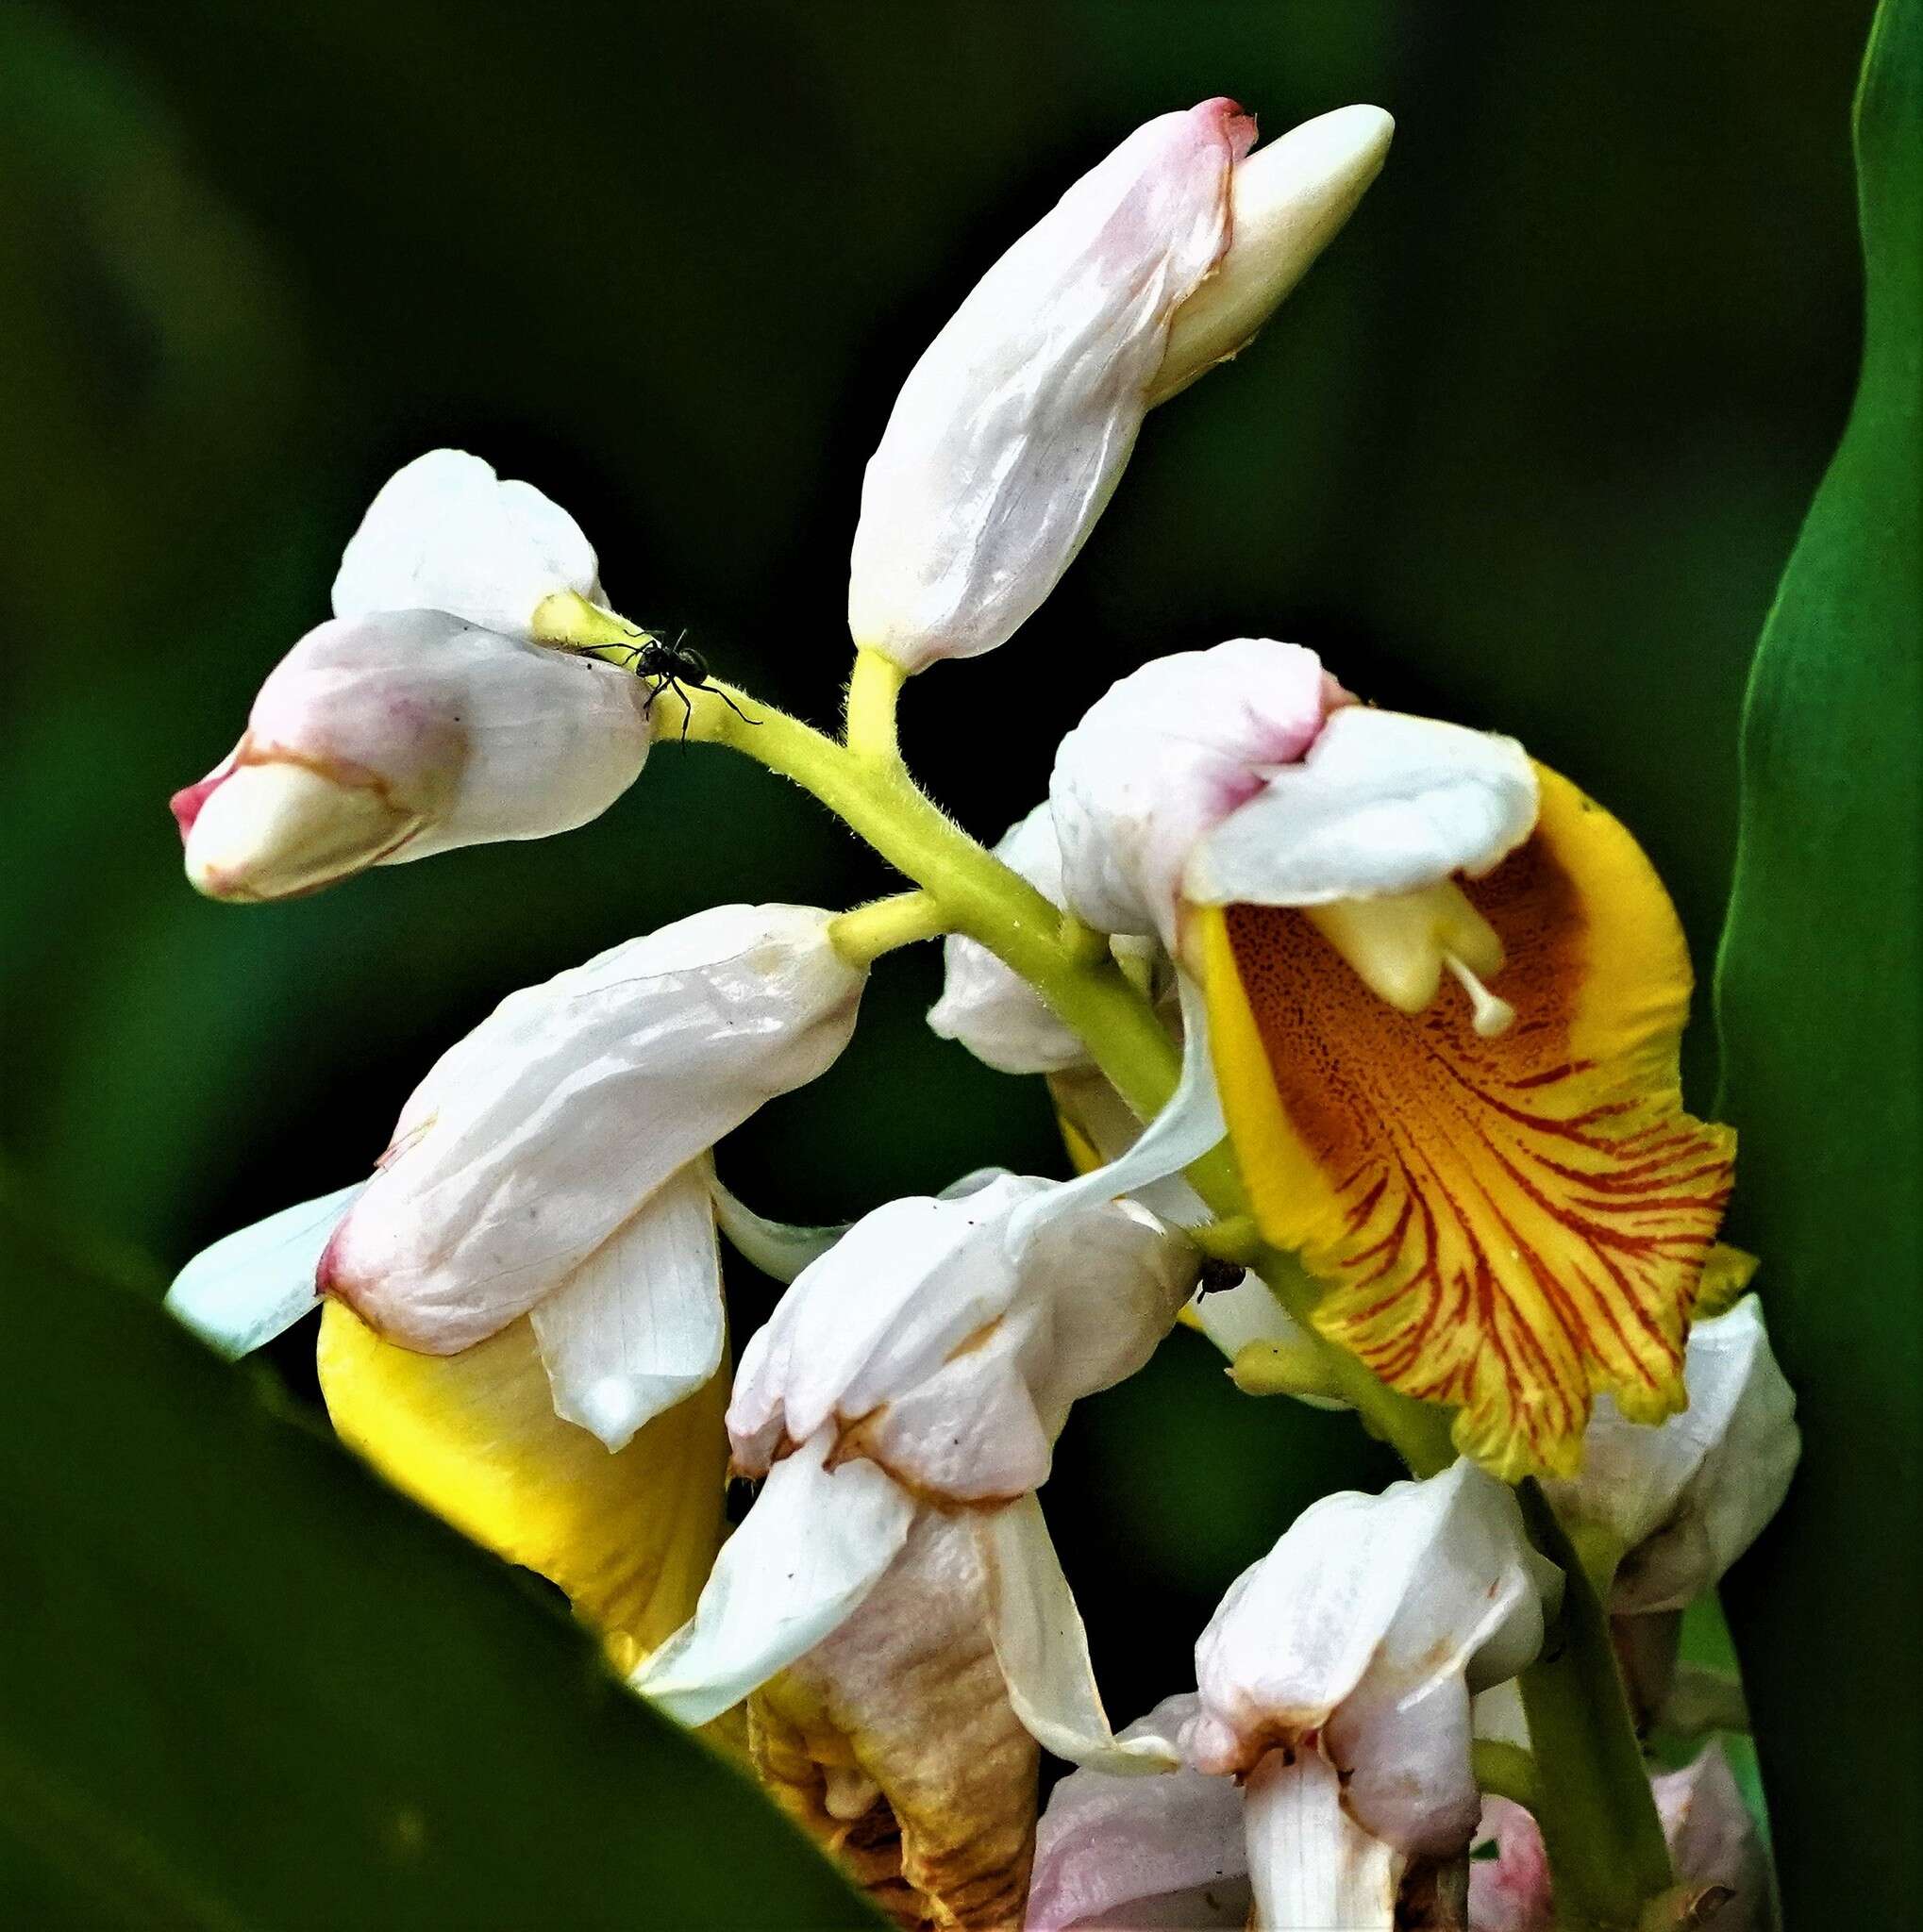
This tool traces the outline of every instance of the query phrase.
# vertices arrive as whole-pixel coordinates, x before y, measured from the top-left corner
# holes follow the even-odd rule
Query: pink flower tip
[[[213,773],[193,784],[172,794],[169,805],[184,843],[208,798],[228,774],[231,768],[230,764],[225,764]]]

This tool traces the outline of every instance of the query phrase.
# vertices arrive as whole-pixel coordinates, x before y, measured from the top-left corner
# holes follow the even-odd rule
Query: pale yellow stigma
[[[1444,964],[1468,995],[1472,1009],[1472,1025],[1479,1037],[1489,1039],[1498,1037],[1509,1029],[1515,1020],[1514,1009],[1507,1002],[1492,994],[1474,971],[1453,953],[1444,953]]]
[[[1513,1008],[1489,991],[1483,980],[1501,971],[1505,958],[1500,939],[1455,884],[1446,881],[1415,891],[1365,900],[1346,900],[1305,909],[1310,920],[1377,996],[1398,1010],[1414,1015],[1430,1007],[1438,995],[1446,970],[1462,987],[1471,1002],[1474,1030],[1483,1039],[1499,1036],[1514,1022]]]

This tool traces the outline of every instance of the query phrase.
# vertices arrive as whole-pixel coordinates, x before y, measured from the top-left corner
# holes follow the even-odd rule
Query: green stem
[[[1646,1907],[1674,1883],[1665,1841],[1612,1643],[1605,1608],[1559,1518],[1534,1481],[1521,1484],[1517,1494],[1533,1541],[1565,1574],[1563,1606],[1539,1658],[1519,1678],[1535,1762],[1537,1794],[1531,1806],[1549,1861],[1559,1924],[1569,1932],[1627,1932],[1642,1924]]]
[[[846,699],[844,739],[847,749],[858,758],[883,765],[899,762],[896,708],[907,674],[898,664],[879,652],[865,648],[858,652]]]
[[[829,923],[828,938],[835,950],[850,965],[864,969],[884,954],[909,944],[941,936],[948,927],[941,906],[929,893],[917,890],[897,894],[845,912]]]

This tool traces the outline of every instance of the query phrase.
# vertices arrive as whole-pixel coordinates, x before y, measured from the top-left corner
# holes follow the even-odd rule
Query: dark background
[[[860,475],[902,375],[977,275],[1080,171],[1142,118],[1221,92],[1256,109],[1267,133],[1354,99],[1396,113],[1397,144],[1359,216],[1254,350],[1152,418],[1117,500],[1045,610],[994,659],[932,670],[904,708],[911,760],[968,825],[990,836],[1041,795],[1052,743],[1109,680],[1152,655],[1255,632],[1312,642],[1365,695],[1515,733],[1630,823],[1671,882],[1705,969],[1731,872],[1741,680],[1780,569],[1848,404],[1860,305],[1846,120],[1869,6],[1704,1],[1661,9],[1390,4],[548,5],[504,13],[426,0],[177,4],[13,8],[0,23],[0,1150],[43,1201],[167,1274],[214,1234],[363,1170],[430,1058],[510,989],[722,897],[844,904],[886,888],[882,870],[805,799],[720,752],[663,749],[613,812],[563,842],[476,851],[378,873],[301,905],[237,911],[199,902],[183,884],[165,797],[226,752],[263,672],[326,608],[338,551],[379,481],[423,448],[456,443],[541,485],[581,521],[628,616],[689,630],[721,675],[825,723],[847,666],[842,601]],[[1351,1423],[1233,1395],[1203,1345],[1179,1335],[1143,1376],[1077,1413],[1047,1499],[1118,1721],[1187,1678],[1186,1649],[1222,1588],[1313,1493],[1376,1473]],[[826,1080],[771,1108],[726,1147],[723,1173],[766,1211],[827,1221],[988,1161],[1060,1171],[1045,1099],[925,1033],[939,962],[924,948],[878,971],[858,1043]],[[1692,1098],[1706,1107],[1714,1074],[1704,1024],[1692,1035]],[[741,1325],[766,1308],[766,1286],[744,1277]]]

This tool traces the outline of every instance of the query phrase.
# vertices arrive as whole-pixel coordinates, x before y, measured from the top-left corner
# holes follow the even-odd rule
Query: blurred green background
[[[599,547],[611,597],[631,617],[689,630],[723,676],[825,721],[847,662],[841,610],[860,475],[903,373],[983,266],[1080,170],[1144,117],[1220,92],[1243,100],[1270,132],[1352,99],[1386,105],[1400,128],[1387,171],[1352,225],[1255,349],[1151,420],[1118,499],[1045,610],[994,660],[936,669],[906,704],[910,758],[969,825],[991,836],[1041,795],[1052,743],[1109,680],[1153,655],[1255,632],[1314,643],[1358,691],[1516,734],[1626,818],[1671,881],[1705,972],[1731,866],[1741,682],[1779,573],[1848,405],[1860,317],[1847,124],[1867,0],[1609,9],[1352,0],[1313,4],[564,5],[494,12],[441,0],[178,1],[173,6],[14,6],[0,22],[0,1147],[38,1198],[166,1274],[213,1234],[361,1172],[433,1055],[512,988],[721,897],[844,904],[885,888],[882,871],[804,799],[719,752],[662,750],[621,806],[564,842],[460,853],[274,909],[204,905],[183,884],[165,796],[225,755],[264,670],[326,610],[337,553],[376,487],[405,458],[442,442],[472,448],[566,504]],[[1346,1421],[1235,1397],[1202,1344],[1179,1335],[1144,1376],[1078,1412],[1047,1499],[1118,1720],[1187,1679],[1186,1650],[1222,1588],[1315,1492],[1381,1474]],[[828,1221],[987,1161],[1060,1171],[1045,1099],[925,1033],[939,962],[928,948],[878,973],[858,1043],[828,1078],[770,1109],[727,1146],[723,1173],[765,1211]],[[1714,1068],[1696,1028],[1691,1092],[1706,1106]],[[744,1276],[737,1314],[758,1320],[769,1291]],[[276,1357],[299,1391],[298,1341]]]

